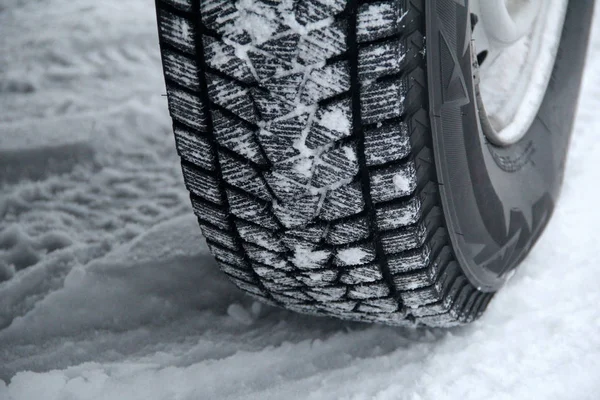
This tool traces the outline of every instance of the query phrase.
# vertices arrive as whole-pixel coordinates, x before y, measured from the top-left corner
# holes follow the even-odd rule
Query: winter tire
[[[481,81],[485,71],[472,37],[480,20],[467,0],[157,0],[157,11],[160,43],[170,112],[184,178],[204,236],[221,269],[237,286],[265,302],[299,312],[396,325],[450,326],[468,323],[482,314],[492,297],[530,249],[548,222],[558,195],[579,90],[593,6],[592,0],[569,1],[561,20],[565,25],[556,42],[557,54],[550,65],[547,87],[530,121],[516,141],[497,143],[492,115],[487,115]]]

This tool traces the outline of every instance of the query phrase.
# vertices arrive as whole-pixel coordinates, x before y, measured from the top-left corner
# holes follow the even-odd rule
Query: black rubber
[[[237,2],[229,0],[157,0],[160,42],[170,110],[186,183],[203,232],[221,268],[237,286],[264,301],[300,312],[397,325],[449,326],[471,322],[483,312],[499,285],[482,285],[479,276],[493,270],[501,277],[527,252],[538,233],[529,234],[527,242],[518,241],[519,250],[490,267],[484,263],[470,265],[469,245],[455,226],[456,191],[473,192],[477,203],[482,201],[473,181],[456,182],[446,155],[452,153],[443,138],[451,133],[471,139],[470,124],[477,112],[470,60],[465,59],[470,23],[463,2],[411,0],[292,0],[288,1],[260,0]],[[496,254],[505,253],[504,236],[494,233],[503,212],[493,217],[481,212],[472,212],[492,233]],[[443,96],[457,83],[445,76],[448,60],[456,61],[465,95],[458,102]],[[549,209],[536,206],[535,225],[542,227]],[[579,28],[564,37],[576,36],[584,43],[588,31]],[[451,127],[444,117],[449,109],[459,121]],[[503,150],[489,153],[494,160],[506,160]],[[567,79],[576,94],[580,74],[576,79]],[[572,51],[582,58],[585,43]],[[476,147],[483,154],[489,145]],[[568,121],[560,132],[571,129]]]
[[[479,110],[478,89],[472,77],[478,72],[472,51],[470,33],[463,28],[471,23],[467,2],[463,5],[453,0],[431,0],[427,15],[427,36],[439,39],[428,41],[428,64],[430,104],[436,161],[442,202],[455,256],[471,282],[481,290],[492,292],[498,290],[505,282],[511,271],[523,260],[548,223],[559,194],[584,66],[594,4],[594,0],[573,1],[569,3],[558,53],[550,83],[537,116],[526,135],[516,144],[506,147],[497,146],[487,140],[484,134],[486,123],[485,113]]]

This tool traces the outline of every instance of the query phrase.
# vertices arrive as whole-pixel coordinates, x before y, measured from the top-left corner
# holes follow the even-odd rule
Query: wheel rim
[[[478,101],[483,131],[489,140],[496,145],[507,146],[515,143],[522,139],[535,119],[548,85],[556,57],[567,8],[568,0],[476,0],[471,3],[471,13],[478,17],[473,30],[474,50],[479,64],[478,75]]]

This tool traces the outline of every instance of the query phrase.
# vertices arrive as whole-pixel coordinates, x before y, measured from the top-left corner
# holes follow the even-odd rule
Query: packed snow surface
[[[600,105],[600,23],[596,23],[563,192],[554,217],[538,245],[480,321],[471,326],[450,331],[398,329],[303,316],[257,304],[233,287],[218,271],[201,238],[183,186],[170,127],[160,66],[153,2],[129,1],[44,0],[40,1],[3,0],[0,13],[0,399],[24,400],[89,399],[413,399],[597,399],[600,392],[600,317],[598,208]]]

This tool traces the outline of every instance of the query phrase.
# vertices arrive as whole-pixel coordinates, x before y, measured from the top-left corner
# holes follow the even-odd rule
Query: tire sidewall
[[[488,141],[484,133],[486,117],[480,112],[476,81],[477,67],[472,53],[471,36],[471,23],[468,1],[461,4],[452,0],[432,0],[427,11],[427,35],[428,79],[430,99],[430,114],[441,199],[455,255],[470,281],[482,291],[495,291],[505,282],[509,272],[522,261],[545,227],[551,215],[560,190],[570,135],[574,119],[585,57],[594,2],[590,0],[570,2],[554,68],[543,102],[534,121],[526,134],[519,142],[507,147],[499,147]]]

